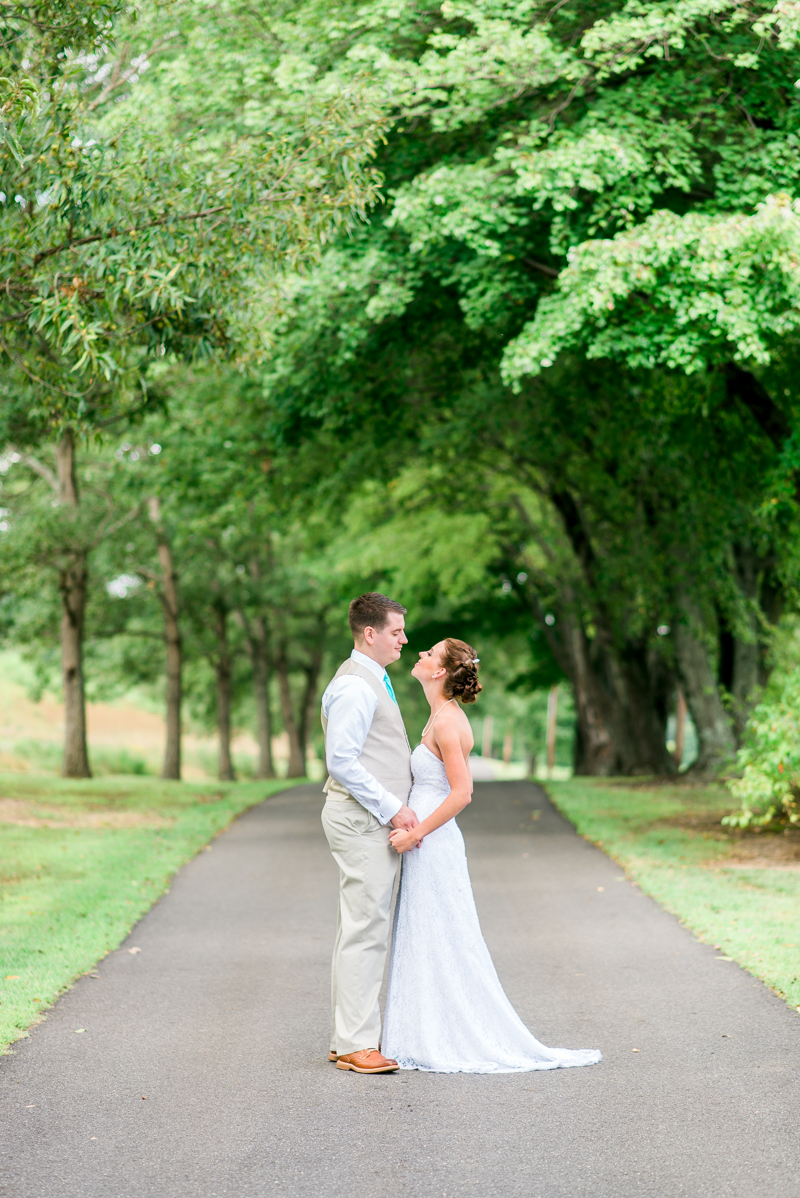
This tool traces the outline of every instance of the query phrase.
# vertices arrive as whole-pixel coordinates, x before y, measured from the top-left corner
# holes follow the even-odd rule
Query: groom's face
[[[387,623],[381,631],[370,627],[365,628],[363,640],[369,647],[368,654],[379,664],[385,666],[394,662],[400,658],[403,645],[407,644],[407,638],[404,631],[404,617],[400,614],[391,613]]]

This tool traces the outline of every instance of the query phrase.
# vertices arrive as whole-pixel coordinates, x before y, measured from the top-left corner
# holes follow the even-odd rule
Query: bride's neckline
[[[455,696],[453,696],[444,703],[437,711],[432,713],[421,735],[421,739],[431,730],[439,714],[440,714],[444,707],[455,700]]]
[[[419,747],[425,748],[435,759],[440,764],[444,765],[443,759],[440,758],[437,754],[421,741]]]

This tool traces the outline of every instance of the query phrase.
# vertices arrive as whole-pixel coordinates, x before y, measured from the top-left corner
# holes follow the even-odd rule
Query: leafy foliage
[[[797,93],[790,84],[800,72],[793,5],[704,3],[548,6],[487,1],[428,10],[378,6],[361,15],[337,68],[344,75],[353,61],[379,68],[398,118],[380,158],[389,198],[357,238],[326,253],[319,268],[291,285],[266,384],[288,440],[333,435],[353,453],[339,452],[340,477],[364,462],[364,440],[371,437],[383,480],[403,474],[403,452],[427,459],[448,480],[437,498],[451,512],[491,512],[494,578],[527,576],[520,592],[575,688],[589,680],[576,708],[594,745],[585,768],[668,770],[663,725],[676,688],[682,685],[701,735],[701,768],[714,770],[727,760],[769,670],[767,649],[783,606],[796,594],[795,426]]]
[[[210,608],[230,614],[230,652],[240,655],[261,612],[285,647],[295,708],[305,693],[314,635],[340,637],[333,614],[351,587],[401,588],[430,632],[452,619],[523,648],[504,681],[571,679],[578,713],[577,766],[590,771],[670,771],[663,733],[679,685],[700,731],[702,768],[728,760],[767,675],[774,627],[797,593],[797,172],[800,165],[798,10],[794,0],[546,5],[536,0],[451,0],[441,5],[309,1],[284,8],[208,0],[109,12],[51,70],[35,109],[20,96],[7,110],[32,171],[37,136],[68,184],[55,205],[5,206],[19,270],[68,238],[71,325],[57,254],[41,259],[34,292],[0,298],[26,317],[5,322],[53,391],[13,367],[6,423],[18,448],[47,422],[98,428],[147,404],[145,424],[116,445],[156,440],[165,451],[114,474],[119,502],[157,503],[180,566],[190,654],[213,659]],[[150,527],[144,514],[123,555],[111,542],[92,559],[107,582],[127,573],[147,580],[136,595],[103,607],[108,630],[121,618],[131,645],[155,626],[148,600],[159,586]],[[270,358],[244,379],[198,366],[201,357],[253,362],[270,341]],[[197,669],[198,710],[208,711],[208,668]],[[45,36],[18,15],[35,50]],[[52,305],[48,324],[33,316],[33,304]],[[50,196],[44,175],[32,194]]]
[[[542,300],[535,319],[508,347],[503,362],[504,375],[510,382],[548,367],[564,349],[581,348],[588,358],[621,358],[633,367],[663,365],[693,374],[730,359],[768,364],[785,339],[800,327],[800,202],[780,194],[758,205],[754,216],[715,217],[699,214],[677,215],[668,211],[659,212],[631,230],[606,241],[589,241],[569,252],[567,268],[560,274],[558,292]]]
[[[269,108],[243,126],[235,118],[244,98],[224,88],[233,65],[230,53],[203,75],[204,92],[189,121],[176,119],[182,100],[169,89],[173,79],[158,63],[169,54],[186,62],[186,29],[197,21],[195,5],[146,6],[133,14],[126,5],[91,2],[77,12],[62,4],[6,5],[0,63],[3,136],[0,145],[0,257],[5,283],[0,301],[0,352],[17,384],[28,391],[31,420],[89,427],[107,418],[119,396],[124,408],[136,403],[149,362],[165,354],[201,358],[262,352],[276,271],[309,258],[337,228],[348,227],[376,197],[377,176],[369,165],[383,118],[356,85],[292,96],[277,130],[271,126]],[[229,50],[238,40],[240,77],[254,81],[243,8],[226,8]],[[276,97],[281,87],[263,70],[254,98]],[[199,128],[211,107],[217,111],[213,136]],[[136,86],[149,66],[155,81],[145,89]],[[273,47],[271,67],[276,68],[281,56]]]
[[[800,823],[800,675],[796,672],[790,675],[778,696],[757,706],[749,720],[745,743],[737,757],[742,776],[729,780],[728,788],[741,805],[740,810],[725,817],[722,822],[735,827],[761,827],[780,822]]]

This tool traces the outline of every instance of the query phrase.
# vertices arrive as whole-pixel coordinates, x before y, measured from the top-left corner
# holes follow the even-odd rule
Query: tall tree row
[[[378,193],[371,160],[382,119],[357,82],[346,88],[283,88],[274,75],[286,49],[245,6],[208,7],[201,35],[217,30],[216,53],[209,59],[198,39],[197,9],[187,4],[129,6],[101,1],[38,4],[8,3],[0,16],[3,136],[0,140],[0,223],[3,233],[0,362],[8,398],[4,430],[12,451],[21,453],[49,441],[57,444],[55,501],[64,514],[58,582],[62,603],[62,655],[67,721],[64,773],[76,777],[88,774],[81,657],[89,550],[78,529],[87,525],[73,463],[76,445],[145,411],[152,401],[152,378],[162,360],[258,358],[266,345],[276,283],[283,270],[312,258],[331,233],[358,220]],[[172,628],[172,711],[179,701],[176,667],[179,646]],[[167,575],[161,581],[166,612],[174,597]],[[168,772],[177,772],[174,718]],[[166,541],[161,544],[162,569],[169,573]],[[176,72],[184,78],[178,95],[173,86]],[[190,70],[203,56],[203,72]]]
[[[253,421],[239,420],[237,444],[226,436],[242,392],[239,380],[220,372],[174,397],[172,420],[150,418],[119,441],[74,449],[69,483],[82,495],[79,519],[61,503],[56,470],[63,440],[37,457],[15,453],[3,459],[4,550],[0,575],[11,639],[37,660],[61,639],[66,713],[65,766],[78,776],[88,770],[84,682],[107,693],[124,693],[137,683],[164,688],[166,740],[162,777],[181,777],[182,733],[190,717],[219,733],[219,777],[232,781],[235,771],[231,743],[241,704],[254,707],[258,751],[257,776],[274,777],[273,738],[281,728],[288,739],[288,776],[304,776],[318,721],[316,707],[324,653],[342,640],[348,580],[338,576],[324,543],[334,527],[330,520],[308,518],[298,509],[291,475],[265,458],[266,439]],[[59,606],[76,610],[79,585],[80,608],[66,641]],[[75,684],[65,673],[77,664]]]
[[[575,768],[588,773],[668,772],[676,767],[664,744],[667,717],[682,689],[700,736],[698,771],[713,772],[730,760],[753,702],[769,673],[771,640],[778,617],[795,595],[797,520],[794,449],[798,299],[797,125],[800,119],[798,25],[792,5],[526,5],[477,2],[429,11],[408,3],[378,22],[357,23],[339,64],[379,62],[397,120],[379,162],[386,175],[386,203],[350,243],[339,243],[297,288],[268,382],[289,436],[325,428],[362,461],[366,435],[387,480],[409,454],[442,471],[447,505],[491,511],[505,542],[494,564],[499,585],[517,586],[574,692],[578,723]],[[322,51],[308,46],[310,64]]]
[[[518,677],[567,677],[577,712],[575,766],[581,773],[668,773],[676,769],[664,732],[680,691],[699,732],[698,772],[714,772],[729,762],[770,667],[774,629],[797,595],[797,403],[799,202],[800,18],[794,1],[564,4],[486,0],[427,5],[306,1],[291,8],[211,3],[162,9],[56,6],[49,22],[34,21],[27,6],[6,6],[2,162],[7,287],[0,294],[7,450],[31,479],[31,547],[62,603],[64,686],[80,687],[80,597],[101,554],[132,520],[130,572],[158,601],[169,659],[170,769],[174,775],[186,652],[213,672],[218,725],[229,727],[240,655],[248,664],[266,771],[269,767],[268,671],[296,770],[301,768],[338,579],[407,586],[428,629],[456,617],[479,629],[482,609],[524,630],[528,646]],[[61,483],[71,446],[98,457],[125,443],[113,486],[131,493],[124,503],[93,482]],[[217,396],[210,359],[224,360],[242,379]]]

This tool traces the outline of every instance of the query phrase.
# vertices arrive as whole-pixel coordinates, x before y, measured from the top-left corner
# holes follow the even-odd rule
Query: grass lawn
[[[600,847],[619,863],[637,884],[701,938],[715,945],[800,1010],[800,828],[777,834],[743,832],[722,827],[718,820],[734,806],[728,792],[720,786],[699,786],[582,778],[545,784],[555,804],[583,836]]]
[[[22,1035],[72,982],[118,945],[131,928],[168,888],[172,875],[240,812],[295,782],[283,780],[240,783],[172,782],[137,776],[99,778],[77,781],[17,774],[0,774],[0,1050]]]

